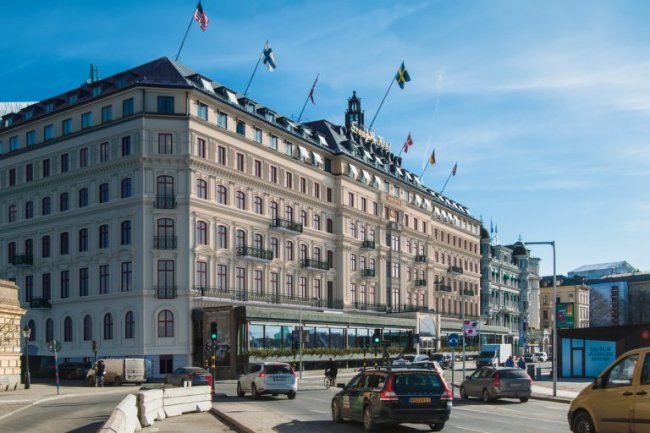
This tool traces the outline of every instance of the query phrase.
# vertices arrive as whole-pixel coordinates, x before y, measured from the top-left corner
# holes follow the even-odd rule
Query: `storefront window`
[[[282,347],[282,327],[273,325],[265,325],[265,348],[270,349],[278,349]]]
[[[292,347],[292,332],[295,328],[292,326],[282,326],[282,347],[291,349]]]
[[[315,343],[314,347],[319,348],[328,348],[329,346],[329,328],[318,327],[317,329],[316,327]]]
[[[333,348],[343,348],[344,346],[343,333],[343,329],[341,328],[331,328],[330,331],[330,347]]]
[[[249,327],[249,346],[251,349],[258,348],[264,348],[264,325],[255,325],[251,324]]]

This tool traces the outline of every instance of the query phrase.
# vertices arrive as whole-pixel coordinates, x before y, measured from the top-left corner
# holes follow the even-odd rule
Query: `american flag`
[[[201,29],[201,30],[205,31],[207,29],[209,20],[207,15],[206,14],[203,9],[200,1],[199,1],[196,8],[194,12],[194,18],[199,25]]]
[[[478,331],[478,325],[477,321],[475,321],[465,320],[463,325],[464,335],[467,336],[473,336],[477,335]]]

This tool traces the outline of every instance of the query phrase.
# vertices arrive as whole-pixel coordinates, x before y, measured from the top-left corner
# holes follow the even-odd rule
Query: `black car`
[[[362,421],[365,431],[373,431],[377,424],[399,424],[403,423],[428,424],[432,431],[442,430],[451,413],[453,396],[452,392],[442,376],[434,370],[415,368],[392,368],[369,369],[360,373],[345,384],[337,385],[342,389],[331,399],[332,421],[339,423],[345,420]]]
[[[58,368],[59,372],[59,377],[63,379],[85,379],[88,371],[91,367],[91,364],[88,362],[70,362],[59,364]]]
[[[449,368],[452,363],[452,360],[451,355],[447,354],[439,353],[434,353],[430,355],[430,359],[437,362],[443,369]]]

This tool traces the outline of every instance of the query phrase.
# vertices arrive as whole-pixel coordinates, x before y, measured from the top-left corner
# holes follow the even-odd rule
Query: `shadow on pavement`
[[[347,421],[340,424],[336,424],[331,421],[306,421],[294,420],[290,422],[276,425],[272,430],[279,433],[303,433],[307,432],[314,433],[330,433],[335,431],[338,433],[357,433],[364,430],[361,422]],[[380,425],[376,427],[375,432],[413,433],[425,431],[431,431],[426,424],[420,424],[419,428],[402,425]]]
[[[90,423],[82,427],[77,428],[69,431],[68,433],[96,433],[101,427],[102,426],[104,421],[99,421],[91,423]]]

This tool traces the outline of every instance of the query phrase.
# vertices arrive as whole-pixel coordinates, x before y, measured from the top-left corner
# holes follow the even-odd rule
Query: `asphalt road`
[[[486,404],[477,399],[463,400],[456,397],[452,414],[443,431],[449,433],[570,433],[566,418],[568,404],[541,400],[530,400],[526,403],[521,403],[517,400],[500,400],[494,403]],[[241,411],[250,412],[250,416],[246,418],[245,426],[255,431],[257,420],[277,414],[292,420],[276,426],[274,430],[280,433],[318,433],[322,432],[359,433],[363,432],[362,424],[354,422],[347,422],[341,425],[332,424],[330,409],[331,398],[338,390],[333,388],[326,390],[320,387],[316,379],[306,379],[295,400],[288,400],[283,394],[277,397],[263,396],[256,402],[248,396],[242,399],[228,397],[229,402],[237,402],[241,407]],[[427,425],[384,426],[377,430],[394,433],[412,433],[429,430]],[[235,384],[222,384],[221,391],[232,397],[235,393]]]
[[[96,433],[107,418],[115,406],[122,400],[129,390],[125,388],[125,392],[121,393],[89,395],[74,397],[61,398],[41,403],[28,408],[0,421],[0,432],[15,433],[60,433],[64,432],[75,433]],[[131,391],[137,390],[134,387]]]

